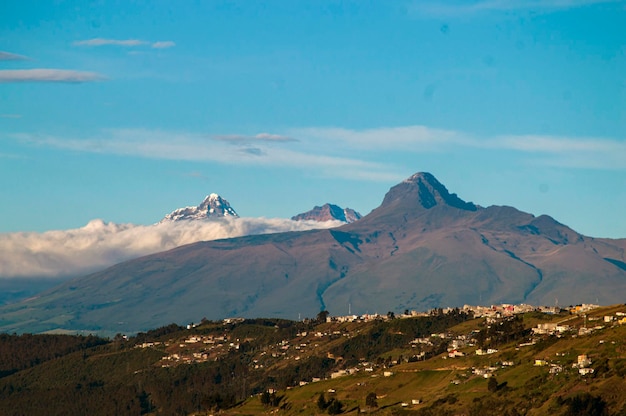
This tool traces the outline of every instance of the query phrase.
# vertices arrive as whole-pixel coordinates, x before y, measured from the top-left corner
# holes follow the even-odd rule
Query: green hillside
[[[567,311],[552,315],[535,311],[513,316],[488,310],[489,317],[476,318],[459,310],[434,310],[426,316],[388,316],[363,319],[325,322],[322,312],[317,319],[300,322],[272,319],[236,320],[225,322],[205,322],[185,328],[174,324],[128,338],[121,335],[112,340],[62,335],[3,335],[0,362],[0,415],[142,415],[203,415],[306,414],[451,415],[617,415],[626,413],[626,327],[623,323],[626,306],[618,305],[578,313]]]

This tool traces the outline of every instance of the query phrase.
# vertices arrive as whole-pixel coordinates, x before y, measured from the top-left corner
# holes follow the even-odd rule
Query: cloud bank
[[[337,221],[321,222],[307,221],[294,221],[286,219],[246,218],[221,218],[202,221],[186,221],[162,223],[148,226],[140,225],[107,223],[98,219],[90,221],[86,226],[77,229],[50,231],[41,233],[25,232],[0,234],[0,278],[31,277],[71,277],[96,271],[126,260],[171,249],[183,245],[195,242],[250,235],[306,230],[318,228],[330,228],[343,224]]]

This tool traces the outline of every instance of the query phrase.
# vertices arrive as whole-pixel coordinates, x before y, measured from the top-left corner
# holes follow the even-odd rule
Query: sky
[[[242,218],[287,218],[328,202],[366,214],[378,206],[389,188],[416,172],[428,171],[460,198],[484,206],[506,204],[536,215],[547,214],[587,236],[626,239],[626,1],[595,0],[359,1],[88,1],[2,0],[0,10],[0,236],[13,241],[20,232],[37,233],[88,228],[91,220],[138,226],[152,225],[177,207],[199,204],[206,194],[217,193],[229,201]]]

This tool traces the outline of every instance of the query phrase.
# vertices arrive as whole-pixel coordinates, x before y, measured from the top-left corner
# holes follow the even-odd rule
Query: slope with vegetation
[[[149,415],[270,414],[349,414],[370,413],[382,415],[615,415],[626,412],[626,325],[622,325],[626,305],[617,305],[579,314],[568,311],[553,315],[537,312],[477,319],[459,309],[435,310],[424,316],[394,318],[393,314],[369,320],[325,322],[326,313],[302,322],[274,319],[239,319],[216,322],[206,320],[186,328],[174,324],[128,338],[120,335],[109,341],[97,338],[47,335],[3,335],[0,363],[0,415],[44,414],[53,415]],[[539,334],[537,328],[556,328],[560,330]]]

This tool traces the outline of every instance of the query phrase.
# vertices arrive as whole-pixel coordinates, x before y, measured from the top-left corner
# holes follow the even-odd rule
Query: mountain
[[[164,222],[203,219],[215,217],[238,217],[238,215],[234,209],[230,206],[229,202],[221,197],[217,194],[211,192],[197,207],[186,207],[177,209],[164,217],[160,222]]]
[[[390,189],[380,206],[358,221],[332,229],[269,234],[194,243],[119,264],[100,272],[66,282],[34,299],[0,308],[0,330],[8,332],[39,332],[52,330],[134,332],[172,322],[180,323],[235,316],[296,318],[300,316],[314,316],[324,308],[334,314],[398,311],[473,304],[524,303],[539,305],[590,303],[623,303],[626,290],[626,239],[598,239],[584,236],[548,216],[535,216],[507,206],[481,207],[452,194],[430,173],[418,173]]]
[[[309,220],[317,221],[321,222],[335,220],[341,221],[347,223],[351,223],[360,219],[362,215],[354,210],[349,208],[344,209],[336,205],[327,203],[322,206],[316,206],[311,210],[292,217],[291,219],[296,221]]]

